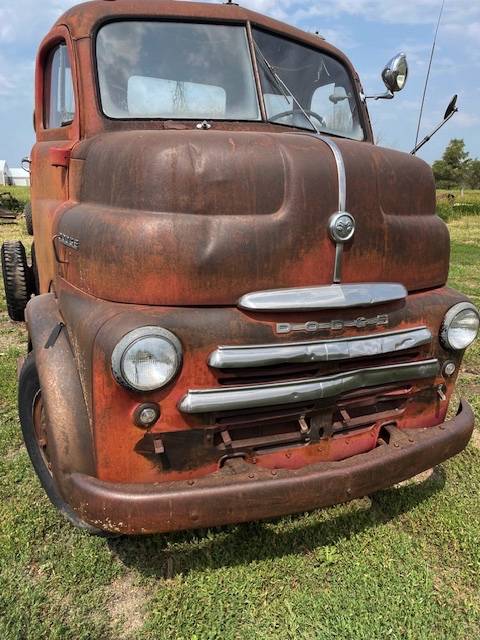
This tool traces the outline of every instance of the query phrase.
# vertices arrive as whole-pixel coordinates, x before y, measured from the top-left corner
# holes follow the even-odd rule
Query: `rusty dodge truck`
[[[476,338],[480,313],[464,295],[448,287],[449,237],[447,226],[435,213],[435,187],[431,167],[415,156],[375,145],[360,78],[345,55],[323,39],[235,5],[145,0],[95,0],[70,9],[59,19],[40,46],[36,67],[35,144],[31,154],[33,245],[31,261],[20,242],[7,242],[1,251],[8,309],[13,320],[26,321],[29,351],[19,374],[19,411],[25,443],[36,472],[50,500],[73,524],[92,533],[133,534],[170,531],[270,518],[339,503],[385,488],[434,466],[464,449],[472,433],[474,417],[465,400],[447,416],[464,351]],[[404,54],[392,58],[382,75],[389,99],[406,84],[408,69]]]

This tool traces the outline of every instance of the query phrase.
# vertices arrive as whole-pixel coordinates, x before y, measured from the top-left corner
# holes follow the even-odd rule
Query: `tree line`
[[[465,143],[463,139],[452,139],[449,143],[444,152],[441,160],[435,161],[432,166],[437,188],[444,189],[464,188],[475,189],[480,189],[480,160],[471,158],[469,153],[465,148]]]

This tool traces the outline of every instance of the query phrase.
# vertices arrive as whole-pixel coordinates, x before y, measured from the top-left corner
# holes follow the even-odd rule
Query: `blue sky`
[[[368,102],[377,140],[381,145],[409,151],[413,146],[420,102],[433,35],[441,0],[243,0],[242,5],[283,20],[309,31],[318,31],[330,41],[348,54],[359,73],[367,93],[382,91],[380,72],[385,62],[401,49],[407,53],[411,72],[406,88],[392,101]],[[421,137],[439,121],[451,96],[458,92],[460,111],[428,145],[418,154],[430,162],[440,157],[450,138],[457,137],[464,138],[471,157],[480,157],[480,0],[447,0],[440,29],[421,131]],[[67,0],[0,0],[0,159],[6,159],[11,166],[19,165],[21,157],[28,153],[34,141],[32,125],[34,57],[40,40],[61,12],[77,3]]]

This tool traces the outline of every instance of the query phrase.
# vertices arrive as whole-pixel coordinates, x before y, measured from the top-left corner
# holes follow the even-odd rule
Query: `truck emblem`
[[[329,223],[329,232],[332,239],[337,243],[344,243],[348,241],[353,237],[355,230],[355,219],[351,214],[343,211],[339,211],[331,216]]]
[[[322,331],[342,331],[346,328],[354,328],[361,329],[371,327],[388,326],[389,322],[389,315],[378,315],[373,318],[360,317],[353,320],[333,320],[329,322],[323,322],[309,321],[305,323],[277,323],[275,331],[279,334],[287,334],[293,332],[299,332],[312,333]]]
[[[70,236],[63,233],[59,233],[57,237],[60,242],[65,246],[75,250],[79,250],[80,245],[80,241],[76,238]]]

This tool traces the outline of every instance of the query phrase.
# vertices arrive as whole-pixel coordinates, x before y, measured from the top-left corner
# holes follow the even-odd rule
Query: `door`
[[[35,114],[36,143],[32,151],[32,182],[31,186],[32,206],[32,216],[35,240],[35,248],[40,287],[40,293],[48,292],[51,288],[56,272],[56,263],[53,242],[55,219],[61,212],[69,198],[68,187],[69,160],[71,149],[79,139],[79,120],[74,53],[68,31],[65,27],[58,27],[48,35],[42,44],[37,58]]]

